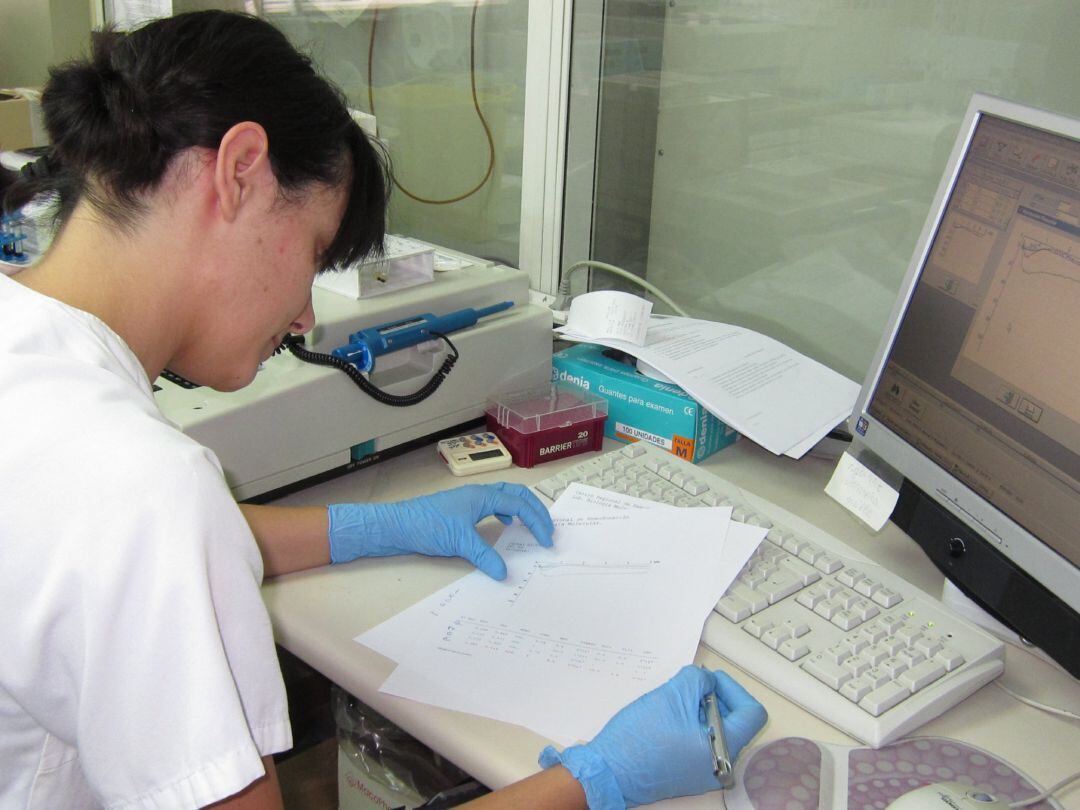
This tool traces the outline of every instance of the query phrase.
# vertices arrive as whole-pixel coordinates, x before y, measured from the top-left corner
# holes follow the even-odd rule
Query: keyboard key
[[[855,656],[850,658],[843,662],[843,666],[855,677],[859,676],[870,669],[871,665],[863,658]]]
[[[946,647],[941,650],[935,655],[935,659],[944,666],[947,672],[951,672],[962,666],[965,662],[964,656],[958,652],[950,648]]]
[[[912,649],[906,649],[899,652],[896,657],[900,660],[907,664],[909,668],[914,667],[926,660],[924,655]]]
[[[729,589],[729,593],[737,596],[748,604],[753,613],[757,613],[769,606],[769,599],[763,594],[736,581]]]
[[[807,659],[801,666],[806,672],[835,690],[839,690],[843,684],[852,678],[851,673],[841,665],[830,661],[824,654],[816,654]]]
[[[795,593],[802,589],[803,585],[794,575],[783,571],[777,571],[764,583],[754,590],[768,597],[770,604],[774,604],[782,599]]]
[[[902,684],[890,682],[874,690],[859,701],[859,706],[874,716],[878,716],[892,708],[900,703],[911,694],[910,690]]]
[[[813,565],[818,559],[824,555],[823,551],[815,546],[808,544],[798,552],[798,558],[809,564]]]
[[[824,618],[831,620],[832,616],[844,608],[828,599],[823,599],[814,606],[813,611]]]
[[[751,618],[742,625],[742,629],[755,638],[760,639],[763,633],[770,629],[774,624],[767,620],[763,620],[756,618]]]
[[[893,636],[889,636],[877,643],[876,647],[887,652],[889,656],[895,656],[907,646],[903,641]]]
[[[894,680],[909,668],[908,664],[898,657],[894,657],[887,659],[878,666]]]
[[[872,689],[877,689],[887,683],[891,682],[891,678],[880,667],[874,666],[869,669],[861,676],[871,685]]]
[[[891,657],[888,652],[876,646],[872,646],[862,651],[860,655],[867,660],[874,666],[878,666],[884,661]]]
[[[873,687],[867,679],[860,677],[855,677],[843,684],[839,691],[843,696],[853,703],[857,703],[866,695],[871,692]]]
[[[865,622],[878,615],[880,612],[878,607],[863,599],[858,599],[847,608],[862,621]]]
[[[916,649],[928,658],[932,658],[942,647],[941,642],[935,638],[925,636],[916,639],[911,646]]]
[[[854,655],[870,646],[869,640],[863,635],[857,633],[845,637],[842,641]]]
[[[782,643],[790,638],[789,632],[782,626],[773,626],[761,635],[760,640],[772,649],[776,650]]]
[[[780,563],[783,567],[797,577],[804,587],[822,579],[820,573],[799,559],[788,557]]]
[[[879,590],[883,587],[880,583],[870,579],[865,578],[855,583],[854,588],[857,592],[865,596],[869,597]]]
[[[922,637],[921,628],[913,625],[905,625],[895,631],[894,635],[902,640],[906,645],[911,646],[917,640]]]
[[[835,613],[830,619],[830,621],[844,631],[850,631],[861,624],[862,620],[851,611],[847,609],[841,609]]]
[[[823,554],[814,562],[814,566],[819,570],[826,574],[833,574],[843,568],[843,563],[838,559],[827,554]]]
[[[783,549],[796,556],[808,545],[806,541],[794,535],[790,535],[784,538],[783,545]]]
[[[811,587],[800,592],[796,598],[796,602],[810,610],[814,610],[818,603],[826,599],[824,592]]]
[[[684,490],[691,495],[698,497],[709,490],[709,486],[703,482],[690,478],[688,478],[683,486]]]
[[[822,655],[827,659],[838,664],[843,662],[852,656],[852,651],[842,642],[835,644],[823,651]]]
[[[796,639],[789,639],[781,644],[777,651],[790,661],[796,661],[810,653],[810,649],[806,644]]]
[[[751,616],[752,612],[749,605],[743,600],[733,595],[726,595],[719,600],[715,607],[716,612],[733,622],[737,623]]]
[[[891,635],[897,631],[900,627],[904,626],[905,620],[899,617],[890,615],[886,615],[876,619],[876,624],[885,630],[887,634]]]
[[[862,573],[852,568],[848,568],[836,575],[837,581],[846,586],[850,587],[854,587],[857,582],[861,581],[864,577]]]
[[[799,638],[809,633],[810,629],[806,623],[795,619],[786,619],[782,624],[789,632],[793,638]]]
[[[913,693],[922,689],[945,675],[945,668],[935,660],[927,660],[913,667],[901,675],[897,680],[901,683],[907,685]]]
[[[902,601],[902,597],[896,592],[888,588],[882,587],[872,595],[873,601],[886,608],[891,608],[898,604]]]
[[[844,610],[831,599],[822,599],[819,603],[813,606],[813,611],[823,618],[831,620],[839,611]]]
[[[645,448],[636,443],[632,443],[618,450],[623,456],[633,459],[643,455],[647,452]]]
[[[541,493],[555,501],[564,488],[558,482],[548,479],[537,484],[536,487]]]

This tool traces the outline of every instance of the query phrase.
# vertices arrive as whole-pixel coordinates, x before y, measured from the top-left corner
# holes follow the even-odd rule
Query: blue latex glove
[[[385,504],[339,504],[328,506],[331,563],[347,562],[363,556],[382,556],[417,553],[433,556],[461,556],[496,580],[503,580],[507,573],[504,561],[484,540],[476,530],[476,523],[493,514],[507,526],[518,516],[542,546],[551,547],[554,527],[547,509],[537,497],[524,486],[506,483],[488,485],[469,485],[401,502]]]
[[[726,673],[687,665],[665,684],[637,699],[617,713],[591,742],[565,749],[560,753],[550,746],[543,750],[538,761],[544,769],[562,763],[583,786],[590,810],[617,810],[679,796],[699,794],[721,787],[712,769],[712,756],[701,702],[706,694],[716,691],[727,745],[731,761],[765,724],[768,716],[763,706]]]

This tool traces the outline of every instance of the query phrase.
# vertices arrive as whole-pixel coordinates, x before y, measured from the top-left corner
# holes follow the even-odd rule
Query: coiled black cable
[[[445,341],[453,354],[447,357],[440,367],[424,385],[413,393],[401,395],[390,394],[374,385],[352,364],[332,355],[315,352],[304,348],[304,337],[300,335],[288,335],[274,353],[287,349],[301,361],[313,364],[337,368],[347,374],[352,381],[364,392],[379,402],[393,407],[404,407],[418,404],[433,394],[443,382],[459,358],[459,352],[447,336],[441,333],[431,332],[431,336],[440,338]]]

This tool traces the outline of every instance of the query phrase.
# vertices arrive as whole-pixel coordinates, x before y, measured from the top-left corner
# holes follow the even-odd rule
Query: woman
[[[55,194],[59,231],[45,257],[13,278],[0,277],[0,305],[10,330],[0,354],[0,464],[6,489],[0,508],[0,642],[7,652],[0,666],[0,807],[77,807],[122,804],[153,807],[280,807],[271,755],[292,745],[285,696],[259,587],[262,577],[365,556],[407,553],[462,556],[498,579],[506,567],[474,529],[485,516],[519,517],[542,544],[551,545],[552,523],[543,505],[522,486],[469,486],[396,504],[345,504],[322,508],[236,507],[213,454],[176,430],[157,411],[150,384],[165,368],[220,391],[245,387],[286,335],[312,329],[311,284],[316,271],[350,263],[382,245],[387,188],[384,166],[334,90],[270,24],[242,15],[202,11],[154,22],[130,34],[96,34],[91,57],[53,69],[42,103],[53,150],[8,189],[8,207]],[[544,754],[545,771],[483,801],[534,806],[617,806],[715,787],[697,707],[703,695],[714,690],[722,697],[732,748],[740,748],[765,721],[762,707],[727,677],[689,667],[668,684],[622,711],[592,744]],[[641,777],[655,770],[677,776],[655,783]]]

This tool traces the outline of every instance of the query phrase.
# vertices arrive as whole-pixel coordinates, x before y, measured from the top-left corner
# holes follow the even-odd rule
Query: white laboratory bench
[[[365,560],[283,576],[266,582],[263,591],[278,643],[485,784],[496,789],[537,771],[537,754],[549,741],[522,727],[381,694],[379,688],[396,664],[352,639],[468,572],[471,567],[462,560],[406,556]],[[777,457],[744,439],[706,460],[702,466],[804,517],[931,594],[940,593],[943,579],[919,547],[891,524],[874,534],[822,492],[834,462],[807,457],[798,461]],[[1045,787],[1080,769],[1080,723],[1027,706],[990,684],[915,733],[955,738],[993,753]],[[527,469],[514,468],[456,479],[437,457],[433,445],[280,498],[274,505],[311,505],[352,501],[391,501],[464,484],[506,480],[531,485],[565,466],[588,458],[588,454]],[[741,671],[737,665],[699,647],[696,663],[728,669],[767,707],[770,720],[753,745],[792,735],[849,746],[856,742]],[[1080,683],[1019,648],[1009,647],[1002,682],[1018,693],[1047,704],[1080,713]],[[718,793],[660,803],[671,808],[716,807]],[[1073,784],[1058,799],[1067,810],[1080,810],[1080,785]],[[501,525],[492,518],[480,527],[483,534],[493,541]],[[621,446],[606,440],[605,452]]]

